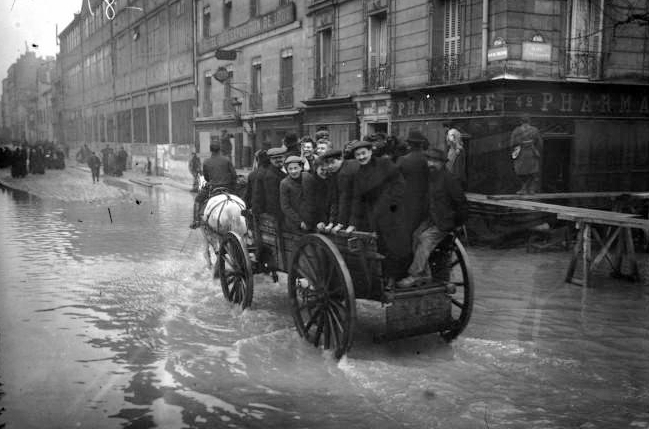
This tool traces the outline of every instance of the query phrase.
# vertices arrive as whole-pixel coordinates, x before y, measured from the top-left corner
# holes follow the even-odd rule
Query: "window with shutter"
[[[387,87],[387,77],[388,67],[387,63],[388,55],[388,41],[387,12],[383,11],[369,16],[368,27],[368,39],[367,48],[368,56],[366,76],[366,85],[367,89],[381,89]]]
[[[280,57],[280,88],[278,92],[278,108],[292,107],[293,103],[293,53],[292,48],[282,49]]]
[[[459,79],[459,61],[460,39],[460,18],[459,14],[460,8],[460,0],[447,0],[445,4],[444,23],[444,78],[447,82]]]
[[[333,71],[332,63],[333,59],[332,28],[325,28],[317,31],[316,44],[316,65],[315,88],[315,92],[316,96],[325,96],[330,95],[332,91]]]
[[[212,86],[212,74],[210,71],[206,71],[204,76],[203,99],[203,116],[212,116],[212,98],[211,94]]]
[[[567,61],[567,76],[575,78],[599,78],[601,74],[601,59],[603,24],[603,16],[605,4],[605,0],[572,0],[570,6]]]

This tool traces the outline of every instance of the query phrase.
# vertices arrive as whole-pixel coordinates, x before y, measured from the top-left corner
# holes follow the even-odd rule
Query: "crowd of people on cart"
[[[284,136],[282,147],[268,147],[256,152],[253,169],[248,177],[244,200],[253,217],[265,213],[273,216],[281,229],[295,233],[320,232],[331,233],[361,231],[373,231],[377,233],[379,251],[385,256],[384,265],[385,273],[394,287],[410,287],[429,274],[428,259],[431,252],[448,234],[464,224],[469,216],[462,178],[451,172],[461,158],[461,143],[449,144],[445,151],[431,147],[426,137],[420,131],[412,130],[403,143],[394,137],[378,134],[347,142],[343,150],[333,149],[327,131],[321,130],[314,137],[306,136],[300,139],[293,132]],[[197,193],[194,208],[194,219],[190,227],[195,228],[200,225],[200,206],[215,188],[234,192],[237,178],[236,172],[229,159],[221,154],[218,142],[210,144],[212,156],[203,163],[203,174],[208,185]]]
[[[14,141],[10,144],[2,144],[0,147],[0,168],[4,168],[11,167],[11,176],[15,178],[21,178],[25,177],[29,174],[44,174],[47,169],[64,169],[67,156],[67,145],[53,143],[46,141],[37,141],[33,143],[22,142],[22,143]]]

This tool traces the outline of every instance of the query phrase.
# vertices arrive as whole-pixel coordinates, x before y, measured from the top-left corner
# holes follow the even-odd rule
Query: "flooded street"
[[[649,428],[649,272],[646,255],[641,255],[643,283],[629,283],[597,275],[592,289],[563,284],[569,257],[568,253],[525,253],[524,249],[499,250],[469,247],[476,285],[474,312],[466,330],[450,345],[434,334],[380,344],[372,342],[372,330],[383,310],[376,302],[358,301],[358,327],[351,352],[340,361],[302,341],[294,328],[287,299],[284,275],[276,285],[265,275],[256,275],[253,307],[245,312],[228,304],[204,263],[201,233],[188,231],[193,196],[178,189],[133,187],[130,196],[108,203],[58,202],[0,188],[0,425],[9,428],[313,428]]]

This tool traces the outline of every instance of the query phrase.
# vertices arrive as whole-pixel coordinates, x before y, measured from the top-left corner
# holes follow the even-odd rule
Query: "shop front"
[[[339,97],[337,98],[316,99],[308,100],[303,102],[306,106],[304,113],[303,133],[315,137],[317,130],[327,130],[329,133],[329,138],[334,149],[342,149],[346,142],[359,138],[356,105],[352,102],[351,97]]]
[[[578,82],[541,82],[503,79],[441,88],[429,88],[393,93],[390,111],[391,132],[401,138],[405,138],[411,129],[421,130],[435,147],[446,149],[444,122],[449,122],[461,132],[467,153],[467,175],[469,191],[492,194],[515,192],[520,186],[513,169],[510,139],[523,114],[529,115],[532,125],[538,128],[544,140],[542,155],[542,188],[545,192],[643,190],[649,189],[649,120],[649,92],[646,86],[615,85]]]

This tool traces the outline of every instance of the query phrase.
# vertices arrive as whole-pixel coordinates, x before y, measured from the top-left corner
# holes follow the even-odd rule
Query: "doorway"
[[[541,187],[542,191],[551,193],[566,192],[570,191],[570,165],[571,157],[572,139],[564,137],[557,138],[551,137],[544,137],[542,158],[541,181]]]

